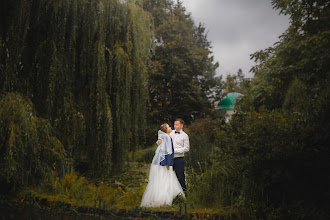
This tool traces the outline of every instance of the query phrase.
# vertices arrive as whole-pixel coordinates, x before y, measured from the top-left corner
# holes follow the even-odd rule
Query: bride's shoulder
[[[168,139],[170,139],[170,136],[164,133],[165,134],[161,134],[160,137],[161,138],[165,140]]]
[[[160,133],[162,134],[158,134],[159,138],[165,138],[166,136],[166,134],[164,133]]]

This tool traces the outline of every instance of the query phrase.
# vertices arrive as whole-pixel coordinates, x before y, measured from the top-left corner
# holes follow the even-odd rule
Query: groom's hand
[[[162,140],[160,138],[158,141],[158,145],[162,144]]]
[[[169,170],[171,168],[168,166],[166,166],[167,170]]]

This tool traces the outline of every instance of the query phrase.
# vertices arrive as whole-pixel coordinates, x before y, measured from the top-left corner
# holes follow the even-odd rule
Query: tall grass
[[[94,181],[78,175],[78,173],[73,173],[67,174],[60,178],[54,170],[47,175],[49,176],[36,187],[28,188],[23,192],[34,192],[37,197],[46,198],[50,202],[61,201],[65,201],[75,206],[86,206],[93,207],[95,204],[95,199],[101,198],[104,199],[107,208],[134,208],[139,205],[143,194],[144,184],[143,182],[137,186],[129,187],[124,187],[113,182],[109,181]]]
[[[194,208],[205,208],[209,207],[220,208],[232,206],[238,202],[239,195],[238,186],[239,183],[233,178],[234,171],[229,161],[221,155],[219,143],[219,139],[223,133],[220,128],[218,121],[210,118],[203,119],[198,119],[186,129],[190,139],[190,149],[185,158],[186,164],[186,176],[188,187],[189,202],[193,205]]]

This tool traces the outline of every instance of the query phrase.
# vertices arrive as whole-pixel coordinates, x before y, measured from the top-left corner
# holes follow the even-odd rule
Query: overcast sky
[[[247,78],[254,75],[248,72],[255,63],[250,58],[250,54],[273,45],[273,44],[279,40],[279,36],[289,27],[289,20],[287,16],[279,15],[279,11],[272,9],[271,0],[180,0],[191,15],[197,26],[199,22],[204,24],[208,33],[208,39],[213,47],[213,53],[215,60],[219,62],[220,66],[217,70],[217,74],[223,75],[223,80],[227,74],[236,74],[240,67]]]

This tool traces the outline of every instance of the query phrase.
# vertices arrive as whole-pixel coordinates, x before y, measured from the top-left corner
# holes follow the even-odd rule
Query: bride
[[[176,196],[181,194],[184,198],[184,194],[176,175],[173,170],[173,159],[174,153],[173,144],[170,134],[172,130],[169,125],[165,123],[160,126],[160,130],[158,132],[158,139],[162,139],[162,144],[159,145],[155,153],[150,169],[149,175],[149,179],[147,187],[142,198],[141,206],[148,207],[159,207],[165,205],[171,205],[173,200]]]

